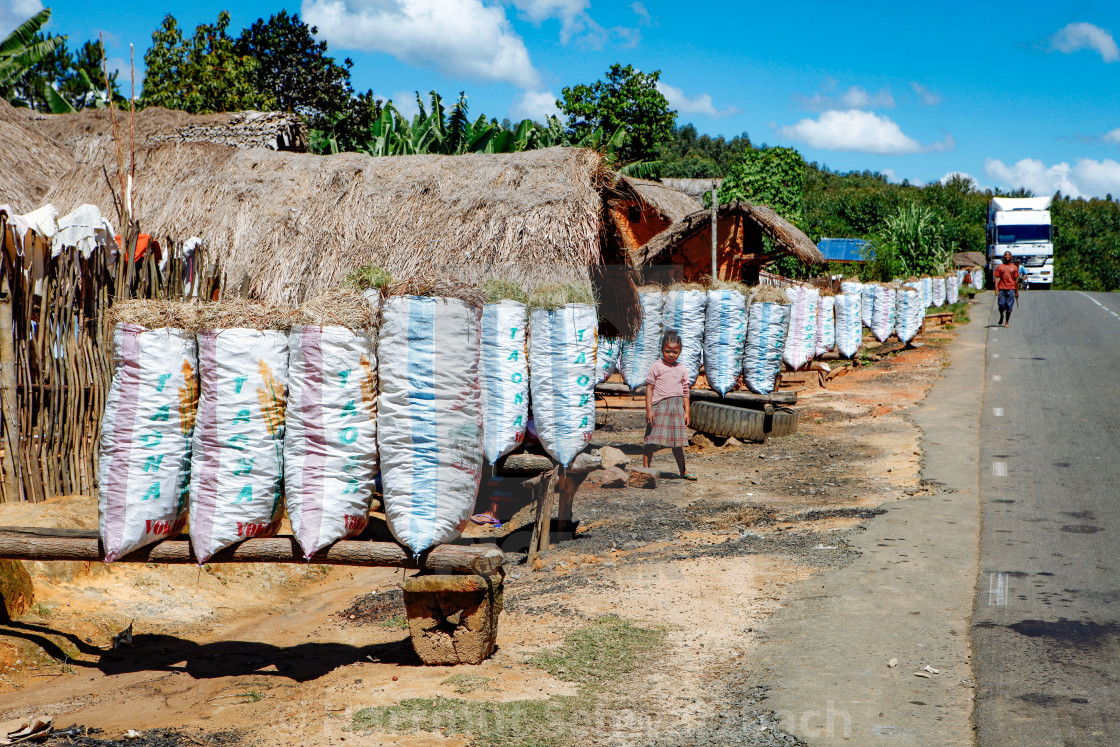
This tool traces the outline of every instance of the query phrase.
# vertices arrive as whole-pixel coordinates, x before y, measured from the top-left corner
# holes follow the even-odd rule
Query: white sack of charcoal
[[[378,466],[376,436],[377,355],[373,305],[359,294],[338,292],[304,303],[288,337],[288,396],[285,421],[284,452],[285,504],[292,529],[307,559],[338,540],[358,535],[367,526]]]
[[[193,442],[190,496],[190,530],[192,549],[199,564],[238,541],[276,535],[284,512],[282,488],[285,416],[288,373],[288,313],[238,300],[226,303],[204,305],[198,335],[200,386],[199,403]]]
[[[468,521],[478,493],[483,455],[479,368],[481,305],[455,298],[408,295],[388,297],[383,303],[378,345],[379,379],[377,443],[381,467],[383,495],[389,528],[397,540],[417,554],[457,538]]]
[[[188,325],[189,308],[180,304],[140,301],[116,303],[110,311],[117,321],[113,333],[114,371],[101,425],[98,483],[99,527],[105,562],[111,562],[145,546],[179,534],[186,524],[192,436],[198,399],[197,350],[193,332],[182,328]]]

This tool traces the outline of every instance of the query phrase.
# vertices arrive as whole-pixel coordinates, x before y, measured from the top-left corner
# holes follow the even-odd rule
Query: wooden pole
[[[718,245],[718,192],[719,180],[713,180],[711,194],[711,277],[713,281],[718,279],[717,249]]]
[[[0,284],[0,406],[2,410],[0,418],[4,440],[3,474],[3,494],[5,502],[19,502],[22,498],[22,482],[20,478],[20,463],[18,452],[20,440],[17,404],[17,377],[16,373],[13,310],[13,297],[10,286],[11,275],[5,274]],[[0,248],[3,247],[6,229],[4,222],[0,220]]]
[[[206,563],[300,563],[378,567],[397,567],[442,572],[490,575],[499,571],[503,561],[502,552],[494,545],[438,545],[417,558],[397,543],[350,540],[336,542],[307,560],[294,536],[245,540],[212,556]],[[44,536],[44,530],[34,531],[30,528],[0,527],[0,558],[42,561],[96,561],[104,559],[97,537],[69,536]],[[151,545],[129,554],[115,562],[174,564],[197,564],[198,560],[192,551],[189,542],[172,540]]]

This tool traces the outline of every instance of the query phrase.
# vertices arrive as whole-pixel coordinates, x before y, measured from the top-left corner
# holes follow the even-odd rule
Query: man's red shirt
[[[1019,274],[1018,268],[1012,263],[1004,263],[995,267],[994,272],[997,290],[1017,290]]]

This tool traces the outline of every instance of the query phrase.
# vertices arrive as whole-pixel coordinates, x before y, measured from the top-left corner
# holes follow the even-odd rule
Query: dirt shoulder
[[[133,744],[211,744],[461,745],[466,744],[796,744],[770,703],[774,674],[759,669],[760,651],[786,643],[772,638],[771,620],[814,579],[852,564],[860,555],[854,540],[886,505],[932,492],[921,483],[919,432],[907,416],[941,373],[952,331],[926,335],[926,347],[895,354],[801,397],[801,432],[763,444],[695,451],[687,456],[698,483],[664,478],[656,490],[581,488],[574,509],[579,526],[575,536],[555,545],[533,566],[515,565],[508,578],[497,654],[477,667],[423,667],[410,649],[396,587],[400,571],[213,566],[211,571],[141,567],[40,583],[39,606],[12,625],[0,625],[0,720],[38,713],[104,730],[80,744],[108,744],[132,729],[143,733]],[[642,431],[622,426],[598,430],[596,446],[611,444],[637,455]],[[132,621],[134,645],[110,651],[100,649]],[[654,465],[671,470],[668,452],[659,455]]]

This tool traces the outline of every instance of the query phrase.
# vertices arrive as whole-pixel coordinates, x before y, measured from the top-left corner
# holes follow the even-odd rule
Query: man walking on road
[[[1013,262],[1011,251],[1006,251],[1003,257],[1003,263],[992,269],[998,296],[997,302],[1000,314],[999,326],[1008,327],[1014,303],[1018,298],[1019,271],[1017,266]]]

